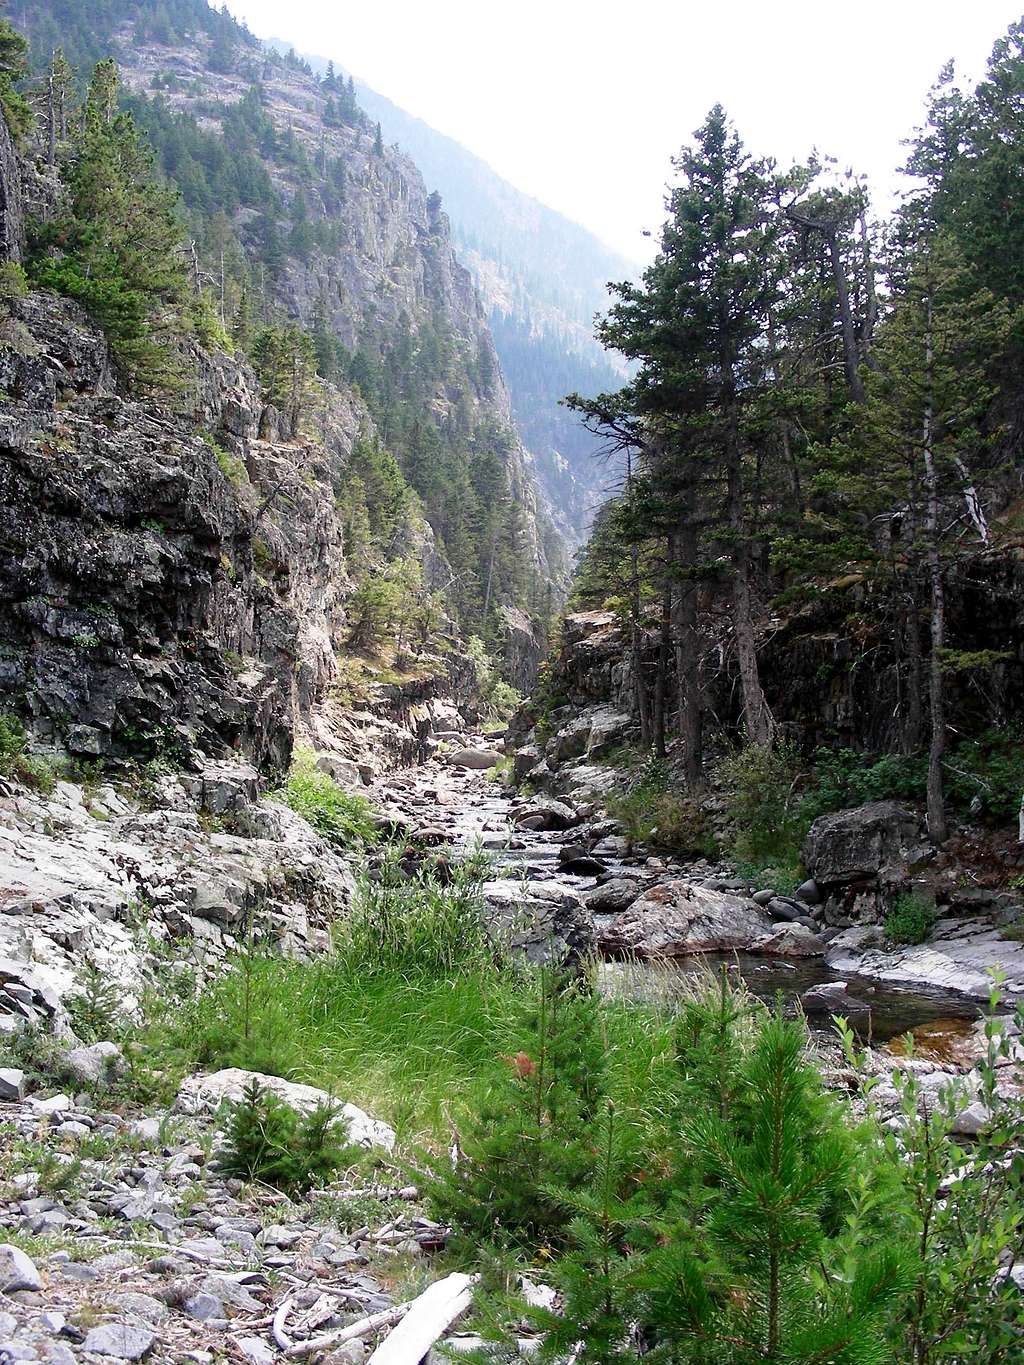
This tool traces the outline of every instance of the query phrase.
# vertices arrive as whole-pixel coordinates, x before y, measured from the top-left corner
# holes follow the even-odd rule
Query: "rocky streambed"
[[[900,948],[888,945],[878,922],[838,923],[836,887],[855,886],[854,914],[873,904],[870,877],[885,873],[920,835],[913,817],[886,802],[828,819],[818,835],[816,863],[832,881],[809,881],[792,897],[747,884],[725,867],[702,860],[681,862],[632,847],[619,825],[605,815],[599,796],[523,797],[492,777],[485,740],[478,747],[457,751],[379,781],[372,792],[377,803],[412,833],[459,856],[479,847],[492,864],[483,892],[494,918],[536,962],[569,953],[595,952],[608,962],[637,961],[685,983],[700,971],[724,969],[738,974],[759,997],[798,1000],[812,1021],[843,1013],[862,1036],[882,1042],[915,1028],[945,1020],[952,1031],[968,1032],[988,995],[994,969],[1004,974],[1006,1001],[1024,998],[1024,945],[1006,936],[999,914],[949,915],[939,920],[928,943]]]

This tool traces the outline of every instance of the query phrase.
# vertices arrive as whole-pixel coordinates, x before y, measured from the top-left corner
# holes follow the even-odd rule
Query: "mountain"
[[[355,89],[361,108],[380,125],[385,141],[395,143],[415,161],[430,188],[440,193],[460,259],[468,266],[489,311],[492,334],[509,388],[515,420],[564,532],[578,542],[587,532],[593,512],[607,494],[609,472],[600,457],[601,445],[560,402],[573,390],[589,396],[619,387],[623,372],[594,338],[594,318],[609,307],[608,283],[637,276],[640,267],[609,249],[589,231],[512,186],[476,155],[356,78]],[[322,57],[307,57],[313,69],[325,74],[329,66]],[[285,53],[289,46],[275,38],[270,45]]]
[[[397,746],[421,743],[422,706],[433,697],[530,686],[566,573],[563,543],[546,512],[516,427],[483,302],[454,248],[447,218],[409,157],[386,145],[345,82],[319,82],[304,64],[264,50],[245,29],[201,0],[104,0],[86,10],[65,0],[44,0],[22,12],[38,72],[59,43],[79,75],[64,91],[65,120],[56,120],[46,81],[26,83],[37,121],[0,160],[0,236],[11,273],[0,306],[0,486],[10,513],[0,534],[2,703],[44,743],[95,756],[237,750],[268,766],[282,766],[297,735],[338,752],[360,752],[352,726],[381,727],[378,701],[402,720]],[[146,254],[146,233],[119,232],[149,205],[168,216],[167,261]],[[93,61],[114,57],[123,88],[101,67],[83,104]],[[153,164],[136,145],[135,127],[148,134]],[[154,183],[148,198],[135,198],[133,180]],[[110,167],[94,152],[110,143]]]

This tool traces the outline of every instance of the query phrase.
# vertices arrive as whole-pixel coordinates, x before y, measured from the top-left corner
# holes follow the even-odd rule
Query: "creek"
[[[458,857],[482,849],[493,868],[484,891],[491,903],[530,914],[537,906],[556,906],[568,912],[582,907],[585,893],[613,878],[637,878],[645,888],[670,878],[703,879],[709,871],[670,858],[648,859],[647,854],[599,855],[606,870],[597,875],[580,875],[564,869],[559,856],[565,845],[588,844],[586,824],[602,815],[595,807],[584,807],[582,822],[564,830],[529,830],[515,823],[525,799],[484,771],[466,770],[438,757],[381,779],[372,790],[375,803],[413,830],[426,833],[429,843]],[[894,985],[846,971],[832,971],[820,957],[787,958],[732,951],[677,957],[654,964],[605,962],[602,975],[608,990],[627,990],[636,995],[686,993],[700,972],[727,970],[737,975],[754,996],[769,1002],[781,995],[788,1009],[798,1009],[801,996],[813,987],[846,981],[850,994],[869,1008],[864,1014],[851,1014],[850,1023],[862,1040],[883,1044],[912,1030],[925,1049],[938,1056],[955,1048],[957,1039],[968,1036],[981,1008],[970,996],[932,987]],[[810,1016],[812,1029],[829,1030],[829,1015]]]

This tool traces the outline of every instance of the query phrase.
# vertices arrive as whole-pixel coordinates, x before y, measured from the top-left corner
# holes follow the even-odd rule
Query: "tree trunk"
[[[50,168],[54,167],[56,160],[56,141],[57,135],[55,97],[55,80],[52,70],[47,80],[47,163]]]
[[[697,615],[696,585],[691,579],[681,583],[675,597],[675,641],[677,684],[679,708],[679,732],[682,743],[683,774],[687,788],[693,790],[701,786],[703,779],[702,729],[703,709]],[[683,525],[676,542],[679,562],[691,566],[696,558],[696,530],[688,519]]]
[[[923,426],[923,449],[925,469],[927,558],[931,593],[931,651],[929,665],[929,690],[931,734],[927,783],[927,822],[929,836],[935,844],[943,844],[948,834],[943,791],[942,765],[945,749],[945,712],[943,654],[945,631],[945,606],[942,567],[939,546],[939,493],[933,441],[933,378],[934,356],[932,328],[932,305],[929,297],[926,301],[926,359],[925,408]]]
[[[902,729],[902,749],[905,754],[910,755],[919,751],[921,744],[923,725],[922,697],[924,684],[920,626],[915,588],[916,580],[912,579],[908,592],[908,598],[904,622],[907,661],[906,702],[904,723]]]
[[[853,319],[846,276],[839,244],[838,225],[830,224],[826,231],[839,312],[843,344],[845,374],[851,396],[856,403],[864,403],[865,393],[858,366],[859,360],[856,332]]]
[[[669,536],[666,547],[666,561],[663,579],[658,652],[652,714],[652,737],[656,755],[660,758],[666,757],[666,714],[667,676],[672,644],[672,571],[674,560],[674,540]]]

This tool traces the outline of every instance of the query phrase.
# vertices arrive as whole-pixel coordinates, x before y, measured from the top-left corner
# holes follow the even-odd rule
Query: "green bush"
[[[346,792],[329,775],[317,769],[314,754],[309,750],[297,750],[294,756],[284,788],[274,793],[274,797],[302,816],[328,843],[340,848],[347,848],[374,845],[379,842],[379,833],[372,819],[372,809],[367,799]]]
[[[724,787],[729,813],[737,829],[734,856],[753,869],[794,869],[799,865],[800,849],[809,822],[795,795],[800,776],[799,756],[794,746],[780,742],[769,746],[749,745],[725,759],[719,767],[718,778]]]
[[[24,726],[15,716],[0,714],[0,775],[19,781],[43,795],[49,795],[55,787],[58,774],[56,766],[49,758],[28,753],[28,739]]]
[[[479,1107],[459,1133],[460,1154],[454,1165],[440,1165],[427,1180],[427,1197],[434,1217],[453,1225],[457,1243],[470,1250],[485,1242],[521,1247],[551,1247],[563,1241],[571,1216],[566,1197],[593,1179],[595,1154],[589,1129],[603,1101],[607,1082],[598,998],[587,981],[561,979],[554,973],[545,971],[520,1016],[516,1051],[503,1056]]]
[[[219,1161],[220,1167],[227,1175],[272,1185],[288,1193],[304,1193],[310,1189],[328,1183],[337,1171],[358,1159],[358,1151],[338,1136],[333,1105],[319,1105],[310,1115],[302,1116],[277,1096],[253,1080],[238,1103],[233,1107],[227,1133],[227,1146]]]
[[[896,897],[884,920],[884,926],[887,938],[895,944],[917,945],[926,941],[936,921],[937,913],[934,903],[917,893],[906,893]]]

